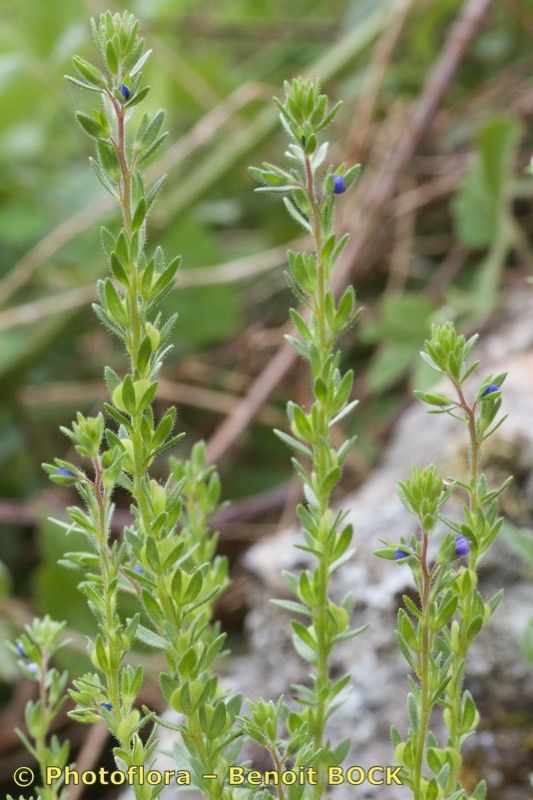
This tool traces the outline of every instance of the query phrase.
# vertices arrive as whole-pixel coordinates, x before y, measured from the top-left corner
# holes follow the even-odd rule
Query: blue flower
[[[26,653],[23,645],[21,642],[17,642],[16,645],[17,652],[18,652],[21,658],[27,658],[27,654]]]
[[[468,554],[470,550],[470,546],[468,538],[461,535],[456,538],[455,543],[455,553],[457,557],[464,556]]]
[[[105,702],[100,703],[101,707],[102,707],[108,711],[111,711],[113,708],[113,704],[107,701]]]
[[[333,188],[334,194],[341,194],[345,192],[347,187],[344,177],[340,175],[334,175],[333,180]]]
[[[140,565],[135,565],[134,568],[134,572],[138,574],[139,575],[143,575],[145,572],[144,568]]]
[[[482,398],[500,390],[500,388],[497,384],[491,383],[485,389],[481,394]]]
[[[35,676],[39,674],[39,669],[38,665],[34,662],[29,662],[27,665],[28,670]]]
[[[125,101],[129,100],[130,96],[130,89],[124,84],[120,84],[118,88],[123,97]]]
[[[409,556],[409,553],[403,549],[399,548],[394,552],[393,556],[394,560],[399,560],[405,558]]]
[[[76,477],[74,473],[68,469],[64,467],[61,467],[57,469],[56,475],[61,477],[74,478]]]

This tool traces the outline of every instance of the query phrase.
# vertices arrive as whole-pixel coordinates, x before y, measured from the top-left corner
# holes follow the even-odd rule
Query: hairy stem
[[[420,597],[422,615],[422,647],[420,658],[419,678],[421,701],[419,730],[416,745],[414,769],[414,800],[422,800],[422,775],[423,765],[429,721],[431,713],[430,675],[429,673],[430,667],[431,637],[430,622],[431,605],[430,601],[431,583],[431,574],[428,568],[427,562],[428,540],[429,536],[427,531],[423,531],[422,550],[420,557],[420,563],[422,571],[422,579]]]
[[[317,693],[313,732],[315,747],[321,747],[323,742],[326,709],[324,696],[329,677],[328,661],[330,646],[327,634],[327,613],[329,565],[324,551],[319,560],[318,569],[318,596],[313,620],[318,640],[316,689]],[[305,157],[306,189],[312,210],[311,219],[317,267],[317,289],[314,312],[315,322],[318,332],[318,344],[322,365],[329,354],[328,330],[325,306],[327,279],[324,261],[321,256],[322,244],[322,234],[320,216],[317,201],[314,176],[310,159]],[[313,450],[313,471],[320,471],[323,450],[320,445],[314,445]],[[322,411],[321,416],[321,438],[329,444],[330,439],[327,415]],[[329,493],[321,495],[318,517],[321,521],[329,507]],[[325,545],[322,550],[327,551]]]
[[[461,751],[461,736],[459,730],[463,689],[468,649],[467,633],[471,622],[472,614],[472,592],[465,597],[461,597],[459,604],[459,651],[452,663],[449,694],[450,710],[450,723],[447,745],[460,753]],[[477,435],[475,409],[475,402],[471,407],[466,401],[461,385],[457,383],[455,387],[458,395],[460,407],[465,411],[469,436],[469,456],[470,470],[469,495],[469,508],[471,513],[475,513],[478,502],[478,493],[477,488],[479,473],[480,442]],[[451,768],[446,791],[453,792],[458,788],[458,773],[461,765]],[[476,569],[477,553],[470,552],[468,568],[475,573]]]
[[[42,784],[40,790],[43,800],[58,800],[59,790],[57,782],[50,784],[47,777],[46,770],[49,765],[48,761],[46,741],[46,731],[50,725],[52,717],[46,684],[46,679],[49,666],[49,654],[42,650],[42,661],[40,667],[38,689],[39,687],[39,699],[43,716],[46,722],[42,727],[35,740],[35,749],[37,754]]]

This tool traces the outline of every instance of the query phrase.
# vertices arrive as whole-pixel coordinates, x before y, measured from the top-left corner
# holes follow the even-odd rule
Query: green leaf
[[[209,728],[209,737],[213,739],[219,737],[226,725],[227,715],[225,703],[220,701],[216,706]]]
[[[133,230],[138,230],[143,223],[145,219],[147,210],[146,206],[146,202],[144,198],[141,198],[135,210],[132,221],[132,226]]]
[[[419,728],[420,721],[419,710],[417,702],[415,697],[412,692],[409,692],[407,699],[408,712],[411,728],[413,732],[417,732]]]
[[[144,148],[146,148],[153,144],[165,119],[165,112],[161,108],[152,118],[144,130],[141,139],[141,143]]]
[[[112,40],[108,40],[106,48],[106,62],[109,69],[112,74],[115,74],[118,70],[118,60],[117,53],[113,45]]]
[[[329,494],[333,489],[336,485],[340,479],[341,474],[341,470],[338,466],[331,469],[322,482],[322,489],[325,494]]]
[[[433,747],[429,747],[427,751],[427,757],[426,755],[427,762],[430,768],[435,774],[439,773],[442,766],[442,759],[440,755],[440,751]]]
[[[312,454],[311,450],[305,445],[297,439],[282,431],[278,429],[274,429],[273,431],[276,436],[282,441],[290,447],[296,450],[301,453],[307,457],[311,458]]]
[[[336,561],[344,556],[350,546],[353,536],[353,526],[349,524],[344,527],[344,528],[336,540],[332,553],[333,560]]]
[[[429,782],[426,788],[425,800],[437,800],[438,795],[439,791],[439,787],[436,779],[432,778]]]
[[[393,547],[383,547],[385,548],[380,548],[374,551],[374,555],[377,557],[388,560],[394,560],[394,554],[397,548]]]
[[[477,785],[473,792],[472,791],[472,796],[473,800],[486,800],[487,794],[487,785],[485,780],[481,780]]]
[[[461,730],[465,733],[470,732],[476,720],[477,715],[475,703],[469,691],[468,690],[464,692],[462,700],[461,717]]]
[[[134,65],[129,71],[130,77],[134,77],[137,73],[139,73],[150,57],[152,53],[152,49],[149,49],[140,57]]]
[[[126,274],[115,252],[111,254],[110,263],[111,271],[113,275],[118,281],[127,286],[129,282]]]
[[[302,214],[298,210],[292,201],[288,198],[284,196],[283,201],[289,213],[293,219],[299,223],[307,232],[311,233],[311,228],[308,222]]]
[[[422,619],[422,613],[411,598],[407,594],[402,595],[402,599],[405,605],[413,615],[418,619]]]
[[[107,654],[102,640],[102,638],[99,634],[96,638],[95,647],[95,654],[100,668],[104,673],[109,671],[109,667]]]
[[[107,311],[115,323],[123,325],[127,324],[128,318],[120,298],[111,280],[107,278],[104,283],[104,294]]]
[[[501,116],[490,119],[484,123],[477,138],[477,151],[452,206],[457,236],[467,246],[475,248],[488,247],[493,240],[503,220],[502,211],[502,203],[509,191],[519,132],[519,125],[511,117]]]
[[[72,59],[73,64],[79,72],[91,85],[101,87],[101,88],[105,87],[105,80],[102,74],[94,65],[82,58],[76,55]]]
[[[317,648],[317,643],[316,641],[307,628],[297,621],[293,620],[291,622],[294,632],[299,639],[309,648],[315,652]]]
[[[163,271],[153,288],[153,296],[156,297],[173,283],[176,274],[181,264],[181,257],[175,257]]]
[[[157,447],[163,443],[171,432],[175,423],[175,420],[177,412],[175,406],[170,406],[161,419],[155,431],[152,443],[154,447]]]
[[[344,292],[338,305],[336,315],[336,327],[340,329],[344,328],[351,320],[355,304],[355,289],[350,285]]]
[[[101,94],[101,88],[97,85],[93,85],[84,82],[74,77],[68,75],[64,75],[65,79],[74,85],[81,88],[95,92]]]
[[[293,419],[293,425],[299,436],[306,441],[313,441],[314,437],[313,428],[312,430],[311,424],[302,409],[298,405],[294,404],[292,405]]]
[[[437,394],[418,390],[414,390],[413,394],[418,399],[427,404],[440,407],[448,407],[454,404],[453,400],[445,395]]]
[[[308,341],[312,339],[312,335],[310,330],[307,324],[299,313],[299,312],[292,308],[288,311],[292,320],[302,337]]]
[[[184,595],[183,600],[185,603],[189,603],[196,599],[202,588],[203,584],[203,576],[201,570],[197,570],[192,576],[189,581]]]
[[[92,117],[80,111],[76,112],[76,117],[80,124],[89,135],[95,138],[99,138],[103,136],[104,130],[100,123]]]
[[[168,642],[159,635],[140,624],[136,628],[136,638],[140,641],[149,646],[159,650],[165,651],[169,646]]]
[[[149,616],[150,616],[154,623],[158,624],[161,619],[161,609],[158,603],[151,593],[146,590],[142,590],[142,598],[143,604]]]
[[[99,140],[96,145],[101,165],[106,173],[112,180],[117,180],[121,173],[120,162],[116,149],[114,145],[104,140]]]
[[[304,605],[300,603],[294,601],[277,599],[271,599],[270,603],[289,612],[307,616],[310,616],[311,614],[310,610]]]
[[[136,408],[136,397],[133,382],[131,377],[132,376],[128,374],[124,380],[122,387],[122,398],[124,405],[126,409],[130,414],[130,415],[134,413]]]
[[[155,140],[153,144],[143,150],[142,154],[139,159],[138,164],[139,167],[147,163],[155,154],[158,149],[168,136],[168,132],[165,132]]]
[[[125,105],[128,109],[137,105],[145,99],[150,90],[151,86],[145,86],[132,97]]]
[[[295,337],[287,333],[284,337],[287,342],[297,353],[301,357],[305,360],[309,360],[309,348],[306,344],[301,342]]]
[[[180,660],[178,667],[180,672],[182,676],[187,677],[192,676],[197,666],[197,658],[196,653],[193,647],[190,647],[185,653]]]

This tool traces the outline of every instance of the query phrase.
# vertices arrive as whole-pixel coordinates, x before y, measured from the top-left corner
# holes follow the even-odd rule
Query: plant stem
[[[109,654],[110,668],[105,674],[108,699],[117,711],[120,707],[120,696],[118,672],[121,659],[116,658],[115,642],[112,635],[115,625],[116,599],[115,593],[111,588],[112,583],[117,576],[110,557],[108,541],[109,533],[106,523],[106,515],[107,499],[102,486],[102,470],[99,456],[93,459],[94,479],[92,487],[98,510],[96,534],[98,545],[98,553],[103,586],[102,590],[105,604],[106,632],[106,650]]]
[[[461,748],[461,737],[459,731],[459,726],[461,715],[462,696],[468,649],[467,633],[471,622],[472,612],[472,592],[465,597],[461,597],[459,604],[459,651],[451,664],[450,695],[450,720],[448,740],[447,744],[460,754]],[[475,403],[471,406],[467,403],[460,383],[455,383],[460,406],[466,414],[467,426],[469,434],[469,455],[470,471],[469,496],[469,508],[471,513],[475,513],[478,502],[477,486],[479,475],[479,459],[480,445],[477,435],[475,411]],[[451,793],[458,788],[458,778],[459,766],[451,769],[446,790]],[[470,551],[468,568],[475,573],[477,564],[477,553]]]
[[[139,511],[141,529],[145,537],[154,536],[152,513],[145,489],[145,484],[147,473],[145,461],[145,449],[142,430],[143,411],[137,408],[131,415],[132,431],[131,435],[133,471],[132,477],[133,485],[132,493]],[[138,291],[138,281],[139,267],[134,257],[129,265],[130,270],[127,297],[130,327],[130,334],[128,348],[132,381],[149,376],[138,374],[138,358],[142,335],[143,311]],[[131,203],[132,177],[126,153],[126,130],[124,110],[119,102],[113,99],[113,105],[116,113],[118,137],[117,149],[121,171],[121,201],[124,229],[130,238],[132,233]],[[217,761],[209,751],[209,744],[203,735],[197,710],[185,719],[187,728],[184,735],[193,745],[204,773],[212,773],[216,771]],[[154,564],[153,568],[156,576],[156,581],[154,593],[162,608],[166,624],[172,627],[174,631],[180,631],[183,623],[176,610],[164,571],[160,565]],[[224,795],[224,785],[218,780],[206,782],[205,795],[212,800],[220,800]],[[166,659],[169,668],[173,673],[183,654],[172,647],[166,652]],[[168,637],[168,631],[161,631]]]
[[[126,149],[126,132],[125,113],[121,104],[109,93],[116,114],[117,122],[118,144],[117,149],[122,176],[121,195],[121,203],[125,228],[128,234],[131,234],[131,173],[128,163]]]
[[[35,740],[35,748],[38,758],[42,784],[40,790],[43,800],[57,800],[58,794],[56,787],[58,783],[50,784],[47,780],[46,770],[49,765],[47,756],[46,737],[46,732],[50,726],[52,715],[49,704],[48,694],[46,686],[46,680],[49,664],[49,655],[43,650],[41,655],[42,659],[39,676],[39,699],[43,716],[43,724],[39,733]]]
[[[318,642],[317,655],[317,676],[316,680],[317,702],[314,723],[314,741],[317,748],[322,746],[325,722],[325,702],[322,695],[328,680],[328,662],[329,648],[326,633],[326,610],[328,598],[328,567],[324,552],[319,560],[318,571],[318,600],[314,613],[314,623]],[[312,207],[311,222],[313,234],[317,267],[317,290],[314,313],[316,323],[318,330],[318,341],[322,363],[328,355],[325,306],[325,272],[323,260],[321,256],[322,242],[321,224],[314,183],[314,176],[310,159],[305,156],[306,184],[307,193]],[[329,505],[329,496],[320,497],[319,520],[321,520]],[[317,444],[313,448],[313,469],[318,470],[320,455]],[[324,424],[321,434],[328,438],[328,430]],[[322,422],[325,422],[322,414]]]
[[[117,151],[121,170],[121,206],[124,228],[127,234],[131,236],[132,229],[131,210],[131,171],[128,164],[126,148],[126,127],[124,110],[118,101],[112,96],[113,106],[116,114],[118,135]],[[143,460],[142,413],[137,411],[132,418],[132,434],[133,464],[134,468],[133,479],[134,486],[133,492],[138,505],[145,534],[149,536],[150,528],[150,513],[146,501],[142,485],[142,480],[145,473]],[[135,377],[136,367],[140,342],[140,312],[137,289],[138,277],[138,266],[135,258],[130,265],[131,273],[128,288],[128,299],[131,339],[129,349],[131,375]]]
[[[116,579],[116,569],[110,554],[108,543],[108,531],[105,525],[105,514],[106,500],[102,493],[100,486],[100,478],[95,481],[95,493],[99,501],[99,507],[104,509],[99,516],[102,527],[97,531],[98,549],[103,586],[102,590],[104,598],[105,610],[106,651],[109,658],[109,669],[104,672],[105,676],[107,699],[112,705],[115,715],[124,718],[120,688],[119,671],[123,656],[122,646],[114,635],[116,624],[116,591],[111,588],[113,583]],[[137,800],[148,800],[150,793],[149,787],[135,784],[132,788]],[[130,752],[130,741],[120,741],[121,748],[126,752]],[[98,461],[95,470],[97,476],[102,475]],[[127,766],[134,765],[132,760]]]
[[[322,246],[322,234],[320,216],[317,201],[314,180],[314,175],[310,159],[306,155],[305,159],[306,181],[306,189],[312,209],[311,219],[317,266],[317,292],[315,308],[315,314],[318,325],[320,350],[322,357],[329,349],[329,344],[327,340],[327,324],[325,308],[326,284],[327,280],[324,261],[321,256]]]
[[[283,764],[278,752],[274,748],[270,753],[272,759],[278,776],[282,774],[283,768]],[[285,794],[282,783],[278,782],[276,786],[276,792],[279,800],[285,800]]]
[[[422,541],[422,551],[420,557],[420,563],[422,571],[420,598],[422,617],[422,645],[419,675],[421,701],[419,730],[416,745],[414,772],[414,800],[422,800],[422,772],[431,707],[430,687],[429,683],[430,679],[429,668],[430,670],[431,634],[429,617],[431,608],[430,600],[431,584],[432,577],[427,564],[427,555],[429,534],[424,529]]]
[[[115,585],[117,576],[117,567],[109,547],[109,532],[107,528],[107,516],[108,500],[102,481],[103,469],[98,457],[93,463],[95,476],[93,490],[98,508],[97,529],[98,551],[102,578],[105,609],[105,647],[109,660],[109,669],[105,671],[107,697],[117,717],[125,718],[121,695],[119,671],[124,654],[123,645],[115,635],[117,606],[117,595]],[[107,92],[116,114],[118,140],[117,151],[121,170],[120,203],[124,228],[129,237],[132,232],[131,204],[132,188],[132,177],[127,158],[126,147],[126,131],[125,112],[121,105],[112,94]],[[149,517],[142,490],[143,460],[141,426],[141,418],[138,413],[132,420],[133,429],[132,433],[134,472],[134,490],[138,499],[143,526],[148,525]],[[128,299],[131,323],[131,340],[128,348],[130,360],[132,379],[135,375],[135,365],[140,343],[140,328],[139,309],[137,303],[137,263],[132,263],[133,274]],[[134,784],[132,788],[137,800],[147,800],[151,795],[150,786]],[[121,748],[126,752],[131,752],[131,740],[120,741]],[[131,760],[127,766],[134,765]]]
[[[313,610],[313,623],[317,640],[316,683],[315,709],[312,732],[315,748],[321,748],[323,744],[326,719],[327,687],[329,680],[329,658],[331,644],[327,629],[327,620],[329,569],[327,538],[330,533],[326,526],[324,533],[324,539],[321,543],[321,554],[318,559],[316,604]],[[309,157],[305,156],[306,189],[312,211],[310,219],[313,236],[317,271],[316,294],[314,298],[313,321],[319,355],[319,364],[312,372],[313,380],[320,376],[329,357],[332,343],[327,321],[326,310],[327,278],[325,261],[322,257],[322,226],[316,193],[314,173]],[[329,421],[326,408],[320,402],[319,421],[320,429],[315,443],[312,448],[313,471],[318,475],[329,469],[329,465],[324,466],[324,452],[330,450],[331,439],[329,429]],[[329,508],[330,502],[330,492],[322,492],[320,497],[317,518],[319,528]],[[323,795],[324,785],[320,778],[313,790],[313,796],[318,799]]]
[[[470,510],[473,511],[477,504],[477,485],[479,474],[479,459],[480,443],[477,436],[475,409],[476,405],[475,403],[471,406],[467,403],[460,383],[456,382],[454,383],[459,399],[459,405],[465,412],[470,441],[469,446],[470,478],[471,485],[470,492]]]

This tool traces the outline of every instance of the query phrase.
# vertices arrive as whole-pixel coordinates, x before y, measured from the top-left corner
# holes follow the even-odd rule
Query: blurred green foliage
[[[370,388],[373,392],[380,393],[391,387],[408,372],[413,364],[413,357],[418,351],[430,327],[429,322],[434,309],[432,303],[424,295],[405,291],[403,294],[387,295],[379,302],[375,318],[364,327],[361,335],[362,341],[379,345],[370,359],[366,376]]]
[[[69,421],[78,406],[90,411],[99,401],[90,388],[101,376],[103,363],[118,364],[123,356],[98,325],[86,300],[56,314],[53,305],[69,291],[92,285],[103,270],[97,223],[79,224],[79,212],[105,203],[102,190],[86,163],[90,147],[74,120],[74,99],[64,79],[73,52],[90,52],[88,17],[106,8],[108,3],[77,0],[3,0],[0,21],[0,349],[0,497],[20,499],[44,509],[65,502],[51,494],[39,464],[68,450],[56,427]],[[345,100],[332,137],[349,153],[358,130],[356,114],[360,97],[367,90],[376,39],[391,23],[392,0],[295,0],[289,4],[248,0],[136,0],[110,3],[113,11],[128,7],[140,17],[154,55],[149,66],[149,109],[168,108],[171,139],[162,158],[175,158],[175,146],[186,155],[172,167],[152,224],[154,237],[171,253],[182,252],[186,268],[205,268],[248,257],[252,269],[254,255],[290,241],[294,228],[277,204],[254,195],[245,164],[261,162],[280,149],[277,121],[269,106],[283,79],[316,67],[326,77],[331,97]],[[455,189],[419,210],[408,245],[408,272],[403,285],[382,295],[389,281],[391,243],[356,287],[366,308],[363,334],[348,341],[345,354],[361,376],[366,395],[357,420],[366,467],[378,457],[384,433],[403,403],[429,323],[444,312],[465,322],[486,317],[496,309],[507,270],[520,273],[525,266],[524,226],[531,222],[521,171],[528,145],[520,120],[528,48],[527,1],[495,5],[447,93],[442,114],[413,163],[408,185],[417,186],[445,175],[458,157],[465,163]],[[177,289],[167,298],[165,312],[179,310],[174,349],[163,377],[240,397],[271,354],[270,334],[283,324],[291,299],[279,268],[239,281]],[[415,1],[385,74],[375,107],[375,123],[363,161],[369,175],[395,147],[396,123],[381,124],[393,113],[400,122],[421,90],[450,25],[462,4],[457,0]],[[84,623],[67,574],[55,564],[64,540],[47,525],[21,526],[7,522],[0,538],[0,556],[13,574],[16,594],[30,597],[39,611],[69,615],[69,624],[81,630]],[[256,424],[222,464],[225,496],[247,496],[284,482],[291,474],[285,450],[266,426]],[[189,431],[184,450],[198,437],[208,437],[220,420],[220,413],[180,403],[181,428]],[[455,245],[467,248],[462,269],[437,291],[433,281]],[[30,324],[17,325],[9,315],[15,308],[20,319],[33,313],[40,298],[52,298],[52,311]],[[47,236],[51,255],[33,262],[25,258]],[[305,390],[295,369],[290,392],[299,399]],[[278,390],[270,404],[282,408],[286,390]],[[5,295],[10,279],[21,274],[27,278]],[[353,487],[356,478],[348,471],[345,487]],[[357,204],[365,206],[365,180]],[[66,230],[65,245],[54,247]]]
[[[476,138],[476,152],[453,203],[454,222],[458,240],[474,250],[488,250],[487,254],[479,264],[468,302],[475,301],[473,312],[474,318],[483,319],[494,310],[502,273],[510,250],[520,235],[513,218],[512,207],[516,192],[516,182],[513,172],[515,167],[520,130],[519,123],[507,116],[495,116],[483,123]]]
[[[523,561],[525,573],[533,577],[533,529],[518,528],[506,520],[504,527],[505,539],[511,550],[518,554]],[[529,661],[533,662],[533,615],[529,620],[522,634],[522,648],[525,655]]]

